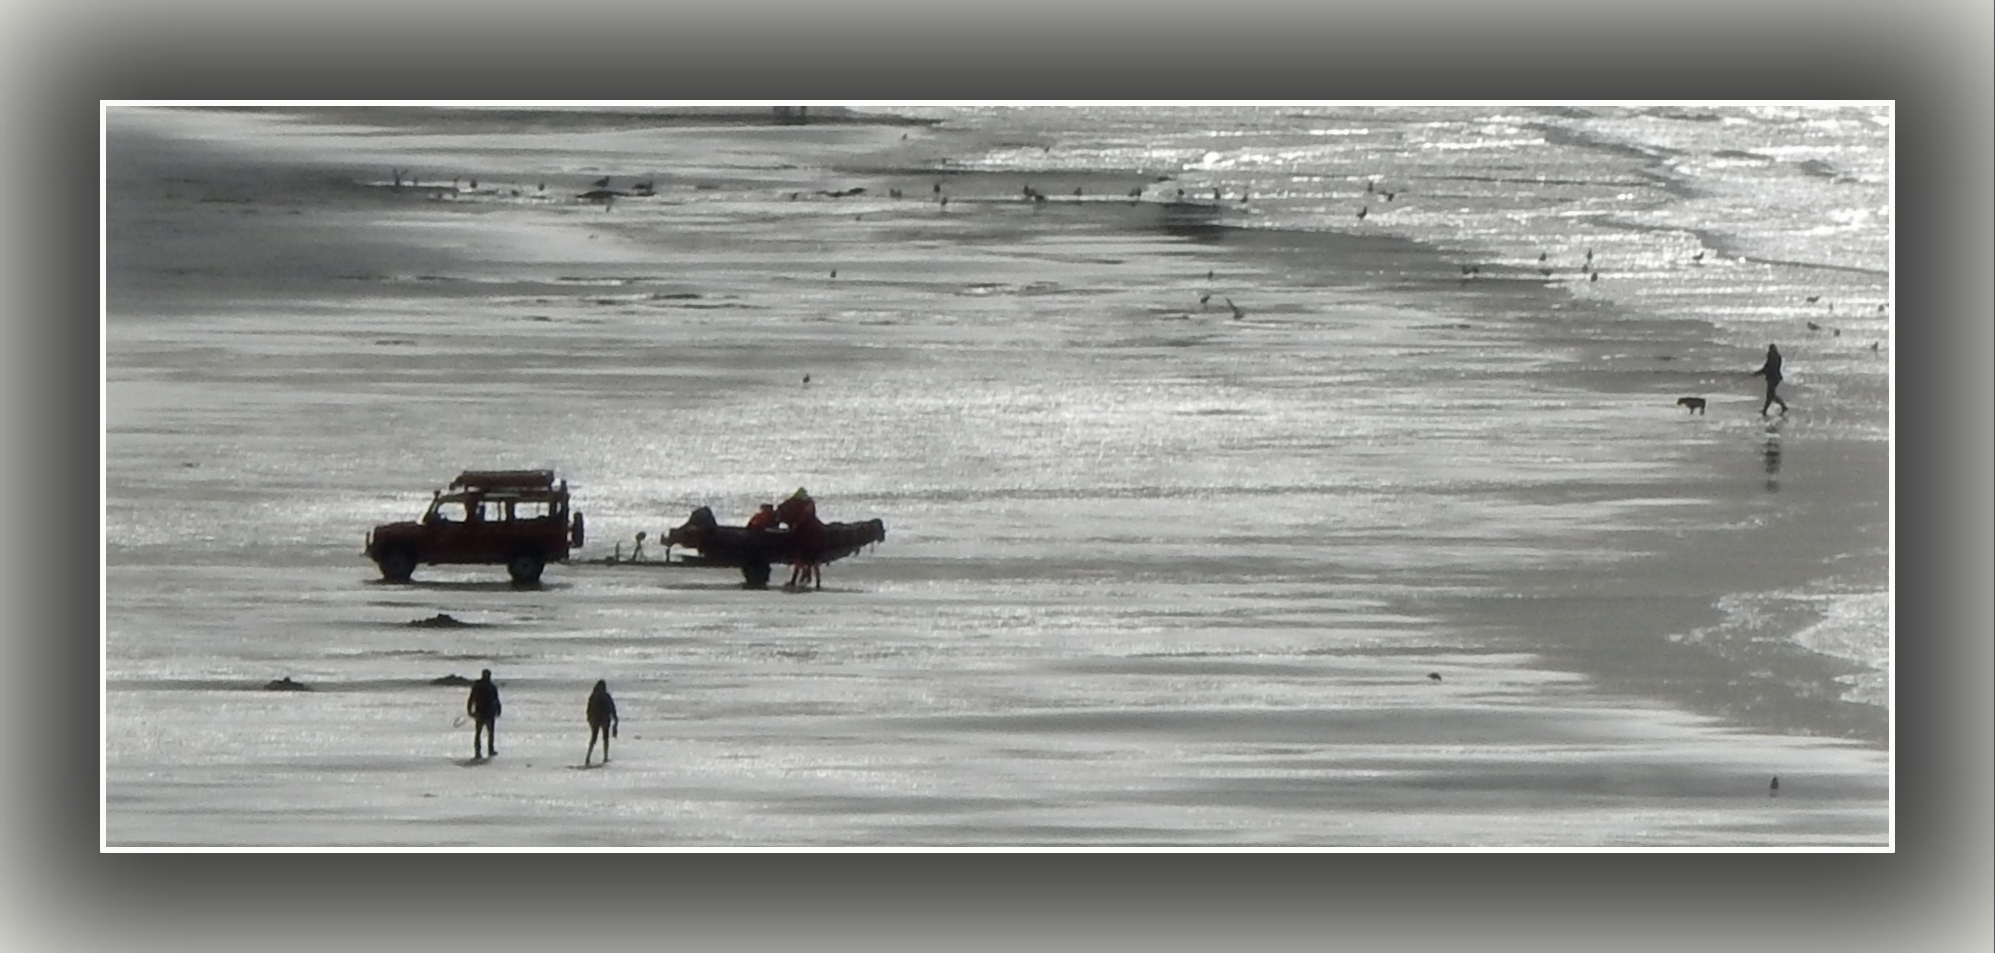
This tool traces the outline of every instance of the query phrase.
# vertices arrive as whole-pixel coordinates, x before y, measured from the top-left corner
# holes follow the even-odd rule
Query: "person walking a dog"
[[[617,734],[618,719],[614,701],[603,680],[597,680],[586,704],[586,716],[590,727],[591,735],[588,749],[585,753],[584,767],[589,765],[597,739],[600,734],[604,751],[604,763],[608,763],[611,738]]]
[[[474,721],[474,760],[481,757],[480,743],[482,738],[487,756],[496,756],[495,728],[501,709],[499,694],[489,669],[485,669],[478,680],[472,684],[466,706],[467,713]]]
[[[1775,345],[1770,344],[1762,367],[1756,371],[1752,372],[1754,376],[1761,376],[1765,378],[1766,388],[1761,414],[1765,416],[1772,405],[1779,404],[1782,417],[1787,413],[1787,406],[1777,393],[1777,388],[1783,378],[1782,371],[1782,357]]]

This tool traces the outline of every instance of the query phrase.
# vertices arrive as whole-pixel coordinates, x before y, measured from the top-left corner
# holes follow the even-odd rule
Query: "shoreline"
[[[1721,525],[1744,527],[1688,533],[1668,525],[1620,536],[1638,555],[1592,569],[1544,569],[1514,577],[1516,592],[1420,602],[1419,608],[1445,607],[1462,630],[1495,632],[1506,644],[1541,645],[1529,632],[1548,623],[1604,630],[1601,647],[1544,656],[1549,664],[1595,681],[1605,692],[1656,699],[1745,729],[1812,738],[1821,732],[1803,726],[1834,725],[1832,736],[1890,750],[1891,709],[1837,696],[1767,699],[1751,673],[1769,651],[1828,680],[1876,671],[1858,662],[1805,647],[1796,637],[1828,617],[1819,605],[1787,606],[1772,640],[1744,644],[1697,644],[1724,624],[1726,598],[1809,591],[1832,583],[1888,593],[1888,566],[1868,565],[1865,551],[1887,552],[1889,525],[1885,500],[1861,491],[1887,487],[1890,442],[1833,433],[1816,436],[1800,426],[1805,409],[1790,415],[1789,428],[1805,432],[1763,440],[1723,430],[1686,439],[1685,478],[1667,491],[1722,508]],[[1623,302],[1580,299],[1562,284],[1499,271],[1471,286],[1454,278],[1454,265],[1473,256],[1461,250],[1388,234],[1217,226],[1201,236],[1216,254],[1384,261],[1374,272],[1398,272],[1400,288],[1421,287],[1438,296],[1496,291],[1507,298],[1500,319],[1536,342],[1535,348],[1571,352],[1545,375],[1548,384],[1611,396],[1705,392],[1717,411],[1758,402],[1756,382],[1725,363],[1738,351],[1715,322],[1643,313]],[[1043,183],[1049,204],[1070,208],[1112,208],[1109,203],[1055,202],[1050,198],[1079,183],[1138,181],[1142,170],[1090,170],[1071,173],[874,168],[884,181],[919,181],[924,175],[983,184],[973,194],[1009,197],[1022,184]],[[1822,462],[1826,481],[1807,478],[1807,500],[1793,503],[1797,485],[1793,462],[1781,474],[1779,460]],[[1618,355],[1649,352],[1667,367],[1613,360]],[[1616,674],[1656,667],[1674,673],[1664,681]],[[1828,560],[1855,555],[1857,580]],[[1870,383],[1829,380],[1825,391]],[[1766,423],[1719,426],[1758,432]],[[1817,380],[1838,376],[1832,368],[1811,374]]]
[[[1415,349],[1474,391],[1604,409],[1616,445],[1682,476],[1665,484],[1623,465],[1547,478],[1528,469],[1466,470],[1439,492],[1473,495],[1480,475],[1516,502],[1559,512],[1523,526],[1510,552],[1494,534],[1448,546],[1447,526],[1404,529],[1405,564],[1367,565],[1331,551],[1246,566],[1247,587],[1309,593],[1300,610],[1248,617],[1238,638],[1201,620],[1173,629],[1171,580],[1142,577],[1143,546],[1187,580],[1206,574],[1188,539],[1111,536],[1025,574],[1059,625],[1032,631],[990,614],[1016,586],[961,584],[991,562],[906,568],[941,546],[907,515],[893,549],[838,576],[845,588],[778,606],[744,600],[724,575],[670,590],[580,572],[542,596],[475,581],[400,591],[367,586],[344,517],[291,522],[293,536],[161,575],[114,561],[115,606],[167,605],[114,626],[113,647],[157,649],[155,623],[263,681],[290,672],[328,691],[222,697],[273,712],[253,730],[278,745],[252,749],[199,686],[109,692],[108,718],[145,729],[106,754],[113,842],[292,840],[449,845],[605,843],[624,834],[658,845],[929,843],[1250,845],[1252,828],[1292,846],[1889,846],[1888,772],[1875,744],[1780,730],[1748,708],[1756,655],[1784,645],[1670,643],[1721,622],[1718,594],[1804,584],[1869,521],[1843,519],[1887,444],[1839,442],[1800,413],[1786,427],[1779,492],[1768,493],[1763,428],[1714,398],[1710,420],[1685,417],[1662,396],[1713,373],[1628,364],[1614,355],[1649,348],[1715,366],[1731,352],[1692,319],[1662,322],[1525,277],[1462,287],[1448,249],[1390,236],[1219,228],[1186,239],[1128,216],[1119,202],[1067,202],[883,226],[868,204],[789,209],[765,186],[737,186],[730,198],[771,204],[711,236],[697,206],[660,216],[683,236],[631,214],[609,238],[657,268],[592,257],[601,216],[487,219],[454,207],[435,221],[486,227],[509,252],[494,263],[451,246],[434,250],[439,278],[529,263],[535,276],[660,275],[741,299],[738,315],[632,301],[594,305],[599,289],[569,288],[478,322],[487,289],[434,300],[386,289],[353,327],[310,327],[311,360],[352,376],[318,378],[297,399],[338,397],[390,355],[399,397],[495,395],[522,377],[517,348],[551,345],[530,370],[557,387],[572,375],[596,413],[637,424],[708,399],[715,380],[766,407],[801,408],[796,371],[817,371],[811,394],[837,395],[896,341],[895,361],[925,362],[924,343],[962,340],[973,363],[1001,319],[956,335],[950,320],[1047,309],[1022,326],[1058,360],[1098,339],[1148,349],[1223,343],[1224,314],[1182,323],[1208,268],[1264,294],[1248,306],[1295,318],[1248,331],[1254,354],[1377,321],[1360,346]],[[506,663],[509,757],[472,774],[505,797],[462,813],[461,734],[445,728],[458,700],[405,680],[403,629],[354,620],[459,611],[460,590],[517,616],[451,652]],[[574,784],[571,684],[603,665],[612,646],[634,756],[594,791]],[[624,537],[677,490],[615,449],[579,457],[606,507],[590,509],[593,542]],[[222,592],[251,625],[295,629],[305,640],[244,661],[209,634],[210,618],[162,594],[181,582],[198,591],[240,564],[266,568]],[[1128,606],[1068,606],[1089,568],[1158,586],[1162,624],[1125,626]],[[253,323],[233,345],[264,358],[276,387],[299,366],[281,347],[294,332],[282,310]],[[1140,517],[1113,488],[1147,471],[1094,465],[1054,497]],[[294,418],[236,389],[262,451],[299,449]],[[394,817],[324,783],[358,769],[393,777]],[[1598,511],[1623,525],[1629,497],[1670,499],[1653,524],[1620,531],[1578,523]],[[237,817],[203,799],[219,774],[267,813]],[[1275,369],[1280,388],[1325,386],[1321,362]],[[1019,180],[957,172],[956,185],[1010,198]],[[1118,288],[1118,298],[1025,300],[1042,278],[1057,292]],[[325,751],[297,741],[329,723],[358,727]],[[1365,307],[1380,284],[1411,306],[1405,319]],[[1627,437],[1627,421],[1654,422],[1655,459]],[[978,485],[962,473],[913,487],[944,511],[934,488]],[[558,434],[559,414],[516,418],[527,433]],[[875,630],[882,604],[927,622]],[[832,166],[772,175],[852,184]],[[1546,642],[1537,632],[1595,628],[1600,639]],[[681,387],[673,375],[705,358],[719,366]],[[412,704],[382,706],[381,671]],[[769,433],[769,418],[702,433]],[[426,481],[436,458],[391,461]],[[1349,537],[1376,548],[1405,523]],[[201,387],[253,380],[239,363]],[[1339,452],[1336,435],[1302,442],[1303,452]],[[992,280],[994,297],[939,298]],[[469,342],[482,350],[463,368],[446,360]],[[1032,528],[997,509],[985,525]],[[815,625],[769,624],[801,608]],[[827,419],[776,414],[779,428]],[[110,487],[132,504],[154,490]],[[1790,789],[1766,798],[1771,768]],[[143,367],[177,369],[167,349]],[[841,506],[871,502],[833,487]],[[479,444],[444,433],[453,453]]]
[[[1282,273],[1277,280],[1301,295],[1317,289],[1360,292],[1381,280],[1442,312],[1466,308],[1477,330],[1500,332],[1511,346],[1548,355],[1553,363],[1537,374],[1549,386],[1620,398],[1654,394],[1658,424],[1679,425],[1669,394],[1690,389],[1710,393],[1714,415],[1751,400],[1751,383],[1725,365],[1732,353],[1717,325],[1695,318],[1641,314],[1617,302],[1576,297],[1567,286],[1522,275],[1463,282],[1456,277],[1465,252],[1394,235],[1336,230],[1298,231],[1220,225],[1191,234],[1176,233],[1158,217],[1157,200],[1051,200],[1051,194],[1155,179],[1143,170],[1031,173],[916,167],[877,159],[908,151],[891,142],[883,153],[854,155],[824,144],[824,181],[861,181],[876,193],[865,200],[874,208],[894,182],[904,187],[906,209],[932,203],[913,186],[940,179],[949,193],[972,201],[1027,206],[1020,188],[1037,181],[1050,197],[1043,207],[1001,216],[959,217],[941,224],[972,229],[1055,229],[1062,224],[1120,234],[1149,243],[1178,244],[1199,258],[1239,258],[1250,274],[1273,262]],[[1513,584],[1538,600],[1564,589],[1621,589],[1619,573],[1634,572],[1696,585],[1663,626],[1652,612],[1629,613],[1629,626],[1665,647],[1669,636],[1686,637],[1720,619],[1717,601],[1733,582],[1761,577],[1778,581],[1749,587],[1750,592],[1790,588],[1831,575],[1756,564],[1744,554],[1797,547],[1808,565],[1865,536],[1835,518],[1824,525],[1851,529],[1847,534],[1809,534],[1801,516],[1780,516],[1782,500],[1759,491],[1764,455],[1750,432],[1757,423],[1724,423],[1689,434],[1658,430],[1679,439],[1687,476],[1669,494],[1718,501],[1729,509],[1721,522],[1744,524],[1773,502],[1778,542],[1765,546],[1743,531],[1681,541],[1666,527],[1625,543],[1646,555],[1594,571],[1520,575]],[[240,160],[270,176],[319,174],[325,167],[269,155]],[[1613,660],[1579,654],[1560,663],[1612,680]],[[1472,629],[1505,604],[1499,596],[1495,605],[1465,604],[1456,621]],[[425,268],[447,276],[462,255],[445,249],[426,252]],[[923,218],[886,218],[886,228],[927,234]],[[1862,456],[1873,471],[1884,449],[1856,446],[1832,457]],[[813,216],[830,236],[848,228],[836,214],[818,210]],[[1830,513],[1846,510],[1856,487],[1843,485],[1841,501],[1810,502]],[[1548,611],[1591,625],[1593,614],[1567,606]],[[1790,459],[1815,438],[1797,433],[1785,438]],[[548,222],[547,228],[610,227],[566,217]],[[553,295],[587,296],[588,289],[530,285]],[[1731,578],[1696,571],[1700,562],[1731,566]],[[1595,488],[1596,495],[1649,491],[1612,485]],[[1616,357],[1633,353],[1674,359],[1645,363]],[[1867,726],[1856,733],[1877,743],[1885,731]],[[948,133],[920,144],[922,150],[938,150]],[[1729,384],[1736,389],[1727,397],[1707,389]],[[1847,664],[1823,655],[1823,670]],[[367,236],[355,235],[351,247],[369,247]],[[559,267],[586,276],[589,267]],[[1186,292],[1202,283],[1187,275]],[[769,179],[765,191],[775,192],[780,180]],[[1522,620],[1499,628],[1527,629]],[[1663,691],[1661,697],[1696,697]]]

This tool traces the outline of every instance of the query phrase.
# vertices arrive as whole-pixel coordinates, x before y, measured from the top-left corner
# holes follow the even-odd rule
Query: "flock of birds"
[[[655,194],[655,179],[635,180],[628,190],[611,189],[614,176],[604,176],[591,182],[591,189],[575,196],[581,200],[600,202],[610,209],[618,196],[650,196]],[[1365,197],[1354,217],[1361,222],[1370,216],[1373,197],[1391,204],[1405,189],[1384,189],[1375,176],[1365,180]],[[1596,265],[1594,249],[1586,248],[1578,271],[1591,283],[1598,283],[1602,273]],[[406,187],[421,188],[420,182],[409,169],[391,169],[394,188],[398,191]],[[1558,271],[1547,252],[1538,253],[1535,268],[1541,277],[1552,278]],[[1021,199],[1036,204],[1048,202],[1047,194],[1028,182],[1021,189]],[[1479,264],[1460,265],[1460,282],[1465,283],[1480,278],[1484,272]],[[939,179],[932,183],[931,196],[940,209],[946,209],[950,200]],[[1842,329],[1807,319],[1806,326],[1810,333],[1829,331],[1833,337],[1842,337]],[[1244,318],[1248,312],[1228,296],[1219,296],[1235,321]],[[865,193],[864,187],[816,193],[833,199]],[[1201,312],[1209,311],[1214,293],[1208,290],[1198,294]],[[1140,186],[1129,189],[1124,195],[1131,200],[1140,200],[1146,190]],[[1210,199],[1215,204],[1225,201],[1224,189],[1214,187]],[[1702,266],[1706,257],[1705,249],[1689,257],[1692,264]],[[1175,199],[1180,202],[1193,200],[1184,188],[1175,189]],[[1236,196],[1239,204],[1249,203],[1252,193],[1244,189]],[[1821,303],[1822,295],[1809,295],[1804,300],[1810,304]],[[895,199],[903,198],[903,190],[893,187],[888,194]],[[537,183],[536,193],[544,195],[547,189],[545,181]],[[478,179],[469,179],[469,188],[475,192],[479,189]],[[1071,195],[1083,197],[1084,188],[1076,186]],[[450,189],[458,191],[460,179],[452,178]],[[1876,305],[1878,315],[1887,312],[1886,304]],[[1835,314],[1834,302],[1826,303],[1827,313]],[[1879,351],[1882,341],[1872,342],[1870,350]],[[801,199],[802,192],[791,192],[790,199]],[[828,277],[836,279],[839,271],[832,268]],[[512,189],[510,195],[520,196],[520,189]],[[1207,271],[1208,284],[1216,273]]]

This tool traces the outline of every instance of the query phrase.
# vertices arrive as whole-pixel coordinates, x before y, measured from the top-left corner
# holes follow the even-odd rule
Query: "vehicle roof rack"
[[[463,472],[451,482],[449,489],[496,488],[525,489],[551,489],[556,481],[552,470],[468,470]]]

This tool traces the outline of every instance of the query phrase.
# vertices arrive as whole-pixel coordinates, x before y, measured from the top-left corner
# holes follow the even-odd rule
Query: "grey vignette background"
[[[799,4],[734,6],[727,15],[568,7],[552,14],[518,6],[420,14],[383,5],[316,9],[257,20],[245,5],[180,6],[154,15],[81,7],[19,11],[9,37],[8,157],[28,210],[7,228],[4,272],[19,342],[6,375],[11,485],[30,491],[32,545],[9,546],[8,605],[24,607],[4,661],[18,686],[6,699],[21,769],[3,792],[12,861],[0,880],[0,933],[28,948],[119,948],[193,939],[208,949],[263,948],[274,934],[291,946],[416,948],[473,936],[492,949],[668,939],[705,946],[951,947],[1283,945],[1332,939],[1367,948],[1627,949],[1738,948],[1987,948],[1990,881],[1989,535],[1990,93],[1988,12],[1960,4],[1899,6],[1886,13],[1786,4],[1746,17],[1712,4],[1607,14],[1567,2],[1486,11],[1448,2],[1367,15],[1284,5],[1166,6],[1103,13],[1018,3],[936,17],[900,3],[815,14]],[[1869,98],[1898,100],[1898,314],[1939,318],[1898,328],[1898,853],[1887,856],[813,856],[97,856],[97,559],[82,531],[95,507],[97,217],[81,212],[96,183],[97,99],[150,97],[727,98],[1239,98],[1459,97],[1463,90],[1512,98]]]

